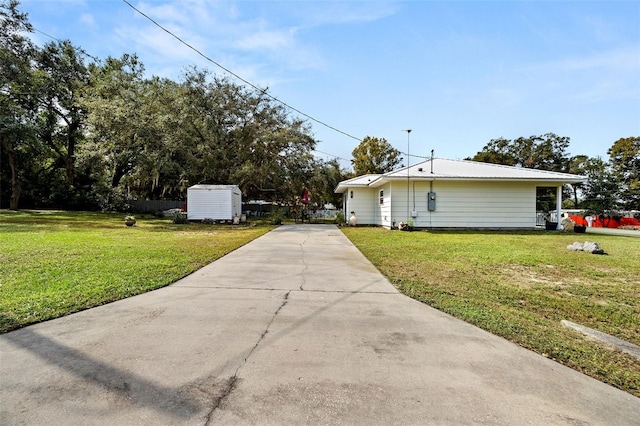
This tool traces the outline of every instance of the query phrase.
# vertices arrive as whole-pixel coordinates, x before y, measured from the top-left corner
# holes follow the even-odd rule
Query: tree
[[[231,83],[228,79],[216,77],[210,79],[208,72],[194,69],[187,73],[183,85],[185,101],[182,105],[180,130],[182,143],[186,141],[193,147],[192,161],[188,166],[188,173],[185,177],[188,182],[233,183],[238,184],[246,197],[281,201],[289,204],[294,203],[312,174],[314,161],[311,152],[317,143],[311,136],[311,129],[305,121],[289,117],[285,108],[268,96],[266,90],[251,90],[246,87]]]
[[[584,171],[588,179],[584,184],[582,190],[584,198],[582,204],[584,208],[598,216],[610,215],[618,206],[618,196],[619,184],[609,164],[599,157],[588,159],[584,165]]]
[[[559,136],[553,133],[549,133],[539,136],[521,137],[514,140],[502,138],[492,140],[479,152],[469,160],[513,166],[561,172],[567,172],[569,165],[569,160],[566,151],[570,143],[570,137]]]
[[[362,141],[352,152],[353,159],[351,161],[356,175],[385,173],[394,169],[402,160],[400,151],[394,148],[388,143],[386,139],[367,136]]]
[[[342,194],[336,194],[334,191],[340,181],[346,180],[345,173],[340,167],[338,159],[328,161],[316,160],[312,176],[309,183],[309,188],[314,197],[321,205],[330,203],[339,208],[342,202]]]
[[[569,161],[569,166],[568,173],[580,175],[586,175],[587,168],[590,158],[585,155],[578,155],[570,158]],[[570,185],[572,191],[573,203],[575,209],[579,208],[579,198],[578,194],[580,189],[583,187],[584,183],[575,183]]]
[[[158,154],[167,155],[162,149],[163,135],[159,128],[167,116],[172,118],[175,113],[169,110],[173,104],[172,99],[165,99],[163,91],[164,82],[157,79],[148,80],[144,78],[144,66],[135,55],[124,54],[121,58],[109,57],[101,63],[90,65],[90,90],[86,91],[82,101],[89,113],[88,122],[91,138],[86,148],[100,153],[103,160],[102,169],[108,183],[108,188],[103,187],[102,202],[105,207],[117,207],[124,203],[124,194],[144,188],[138,196],[146,197],[148,188],[159,181],[155,168],[149,164],[161,165],[163,160],[158,158]]]
[[[514,154],[514,150],[512,141],[504,138],[500,138],[496,139],[493,139],[480,151],[474,157],[468,157],[467,160],[503,165],[514,166],[518,164],[518,159]]]
[[[61,41],[45,45],[43,49],[39,50],[36,60],[36,71],[39,75],[39,96],[41,112],[43,123],[41,137],[47,146],[51,149],[54,162],[64,169],[64,173],[67,189],[71,190],[74,184],[76,150],[84,137],[84,129],[86,117],[86,110],[80,102],[81,95],[88,85],[89,73],[84,61],[84,54],[68,41]]]
[[[339,172],[337,165],[316,161],[312,154],[316,142],[311,135],[311,128],[304,120],[290,117],[285,107],[268,95],[267,90],[248,88],[193,68],[178,82],[156,77],[145,78],[143,64],[132,54],[87,64],[86,55],[67,41],[47,44],[42,48],[33,47],[24,34],[32,30],[25,15],[18,12],[16,0],[0,0],[0,149],[1,162],[9,164],[10,171],[0,170],[2,197],[7,192],[5,182],[11,182],[11,207],[15,209],[21,196],[35,207],[121,207],[126,198],[183,198],[188,186],[202,182],[239,184],[246,196],[295,203],[303,188],[312,188],[319,201],[329,199]]]
[[[36,143],[34,122],[37,109],[34,96],[34,75],[31,68],[31,64],[36,50],[30,41],[24,34],[33,31],[26,15],[17,10],[18,2],[14,0],[0,2],[0,156],[4,157],[9,164],[10,174],[9,178],[11,190],[9,208],[17,210],[23,190],[24,174],[27,165],[33,158],[33,148]]]
[[[119,58],[108,57],[100,64],[91,64],[90,69],[90,89],[85,94],[83,102],[89,112],[89,127],[95,149],[100,150],[107,162],[107,168],[112,188],[117,187],[122,179],[137,162],[142,147],[140,143],[140,134],[144,132],[142,124],[148,120],[143,120],[140,114],[143,107],[144,81],[143,76],[144,68],[135,55],[131,56],[126,54]]]
[[[619,192],[620,200],[624,208],[630,210],[640,210],[640,137],[629,137],[618,139],[608,151],[613,176],[615,176],[615,180],[620,183]]]

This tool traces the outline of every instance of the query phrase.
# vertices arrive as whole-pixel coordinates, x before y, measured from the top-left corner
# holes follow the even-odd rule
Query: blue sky
[[[512,139],[551,132],[571,138],[570,154],[607,157],[606,151],[619,137],[640,136],[640,1],[279,1],[129,0],[132,4],[217,62],[256,85],[269,88],[272,95],[311,116],[357,138],[372,136],[385,138],[400,151],[407,151],[407,133],[402,130],[410,128],[410,154],[428,156],[433,148],[437,157],[460,159],[473,155],[492,139],[502,137]],[[186,66],[195,65],[223,75],[223,71],[163,32],[120,0],[22,0],[20,10],[25,11],[36,29],[56,38],[69,40],[99,58],[137,52],[148,73],[178,80]],[[358,141],[310,120],[321,159],[339,156],[345,168]],[[51,40],[39,32],[32,37],[39,45]]]

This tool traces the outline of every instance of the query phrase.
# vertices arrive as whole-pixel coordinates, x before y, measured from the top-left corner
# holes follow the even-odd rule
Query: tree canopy
[[[249,88],[195,67],[186,71],[179,81],[146,76],[144,66],[134,54],[124,54],[118,58],[97,59],[89,57],[69,41],[58,41],[39,47],[33,45],[27,36],[32,29],[25,14],[19,13],[17,0],[5,0],[0,3],[0,161],[10,167],[0,169],[0,203],[15,210],[20,205],[31,207],[84,208],[118,209],[123,207],[128,199],[185,199],[187,186],[199,183],[238,184],[247,198],[256,198],[295,204],[304,187],[309,189],[314,203],[336,202],[333,190],[345,174],[336,161],[325,162],[315,158],[312,153],[317,143],[307,122],[293,116],[264,89]]]
[[[617,140],[608,151],[610,158],[610,163],[614,180],[618,183],[618,196],[623,207],[630,210],[640,210],[640,136],[628,137]]]
[[[514,140],[502,138],[491,140],[483,149],[470,159],[476,161],[545,170],[563,172],[567,172],[569,165],[566,151],[570,143],[570,138],[565,136],[559,136],[553,133],[549,133],[539,136],[521,137]]]
[[[356,175],[385,173],[394,169],[402,160],[400,156],[400,152],[392,146],[386,139],[367,136],[361,142],[352,152],[353,160],[351,160]]]

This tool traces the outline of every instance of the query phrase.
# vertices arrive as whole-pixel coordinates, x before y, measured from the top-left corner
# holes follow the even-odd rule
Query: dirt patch
[[[503,269],[503,273],[508,277],[509,281],[521,287],[529,289],[536,286],[553,287],[559,289],[569,288],[571,284],[570,284],[565,281],[559,280],[554,275],[558,275],[553,265],[544,265],[551,271],[548,275],[538,271],[532,267],[520,265],[512,265]]]

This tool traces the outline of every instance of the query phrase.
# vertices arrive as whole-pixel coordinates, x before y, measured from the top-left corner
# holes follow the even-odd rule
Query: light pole
[[[406,130],[402,130],[407,132],[407,224],[409,223],[410,213],[409,214],[410,204],[410,199],[409,201],[410,195],[410,134],[412,130],[413,129],[404,129]]]

